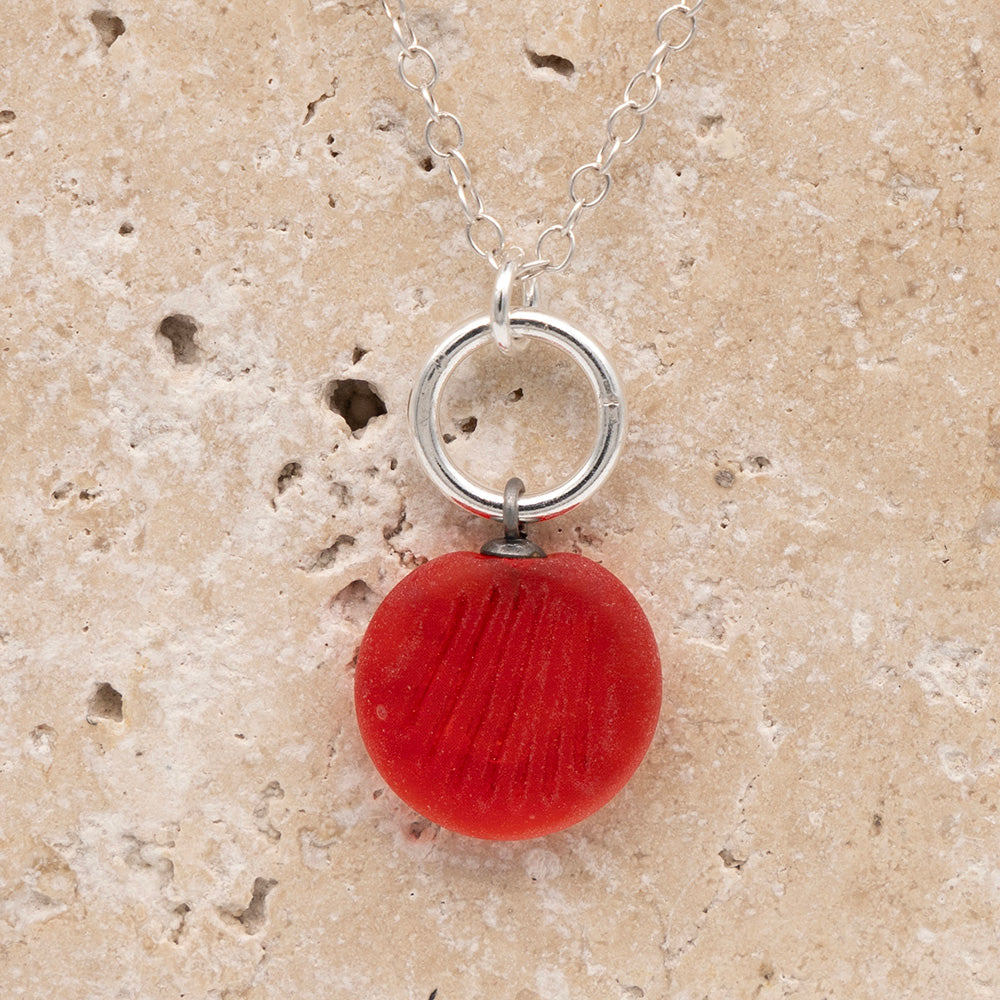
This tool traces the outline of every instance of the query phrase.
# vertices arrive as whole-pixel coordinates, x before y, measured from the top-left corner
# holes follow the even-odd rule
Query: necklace
[[[662,92],[662,70],[669,57],[692,43],[702,0],[668,6],[654,24],[656,44],[647,66],[629,81],[622,100],[607,118],[606,137],[595,159],[574,170],[569,182],[570,210],[563,222],[546,228],[537,239],[532,258],[510,243],[500,223],[487,212],[462,149],[466,135],[458,116],[440,108],[435,92],[439,72],[436,60],[417,40],[403,0],[381,0],[399,48],[396,68],[405,87],[421,96],[429,114],[423,136],[431,154],[446,163],[464,213],[467,244],[497,272],[488,311],[453,330],[427,360],[410,394],[409,419],[417,454],[427,474],[444,494],[467,510],[503,523],[503,536],[487,542],[478,553],[454,552],[429,560],[396,585],[377,609],[361,643],[355,677],[355,705],[361,736],[377,770],[401,799],[427,818],[456,832],[486,839],[521,839],[555,832],[581,820],[609,802],[632,776],[650,746],[659,717],[662,684],[660,659],[653,631],[633,594],[608,570],[579,554],[544,552],[526,537],[525,524],[565,514],[595,492],[612,471],[624,438],[625,402],[619,379],[600,346],[572,325],[539,310],[538,278],[565,270],[574,255],[578,220],[605,199],[612,185],[611,166],[621,151],[636,141]],[[528,495],[520,478],[511,478],[502,491],[491,489],[459,470],[449,457],[438,417],[447,380],[471,354],[492,344],[506,355],[528,340],[549,344],[568,354],[583,371],[597,399],[598,429],[590,456],[562,485]],[[517,292],[523,305],[512,309]]]

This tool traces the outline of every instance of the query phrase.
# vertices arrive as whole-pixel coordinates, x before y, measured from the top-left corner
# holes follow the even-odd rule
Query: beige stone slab
[[[663,645],[668,704],[650,755],[624,793],[602,812],[559,836],[515,844],[477,843],[425,824],[387,790],[364,754],[351,709],[352,657],[375,604],[419,560],[481,543],[488,531],[426,483],[409,444],[404,410],[414,372],[443,333],[488,303],[492,272],[465,247],[461,211],[445,168],[426,159],[421,104],[395,77],[391,36],[378,4],[308,0],[112,5],[9,1],[0,34],[0,813],[0,979],[5,997],[59,1000],[179,998],[337,1000],[728,1000],[732,998],[991,1000],[1000,994],[999,672],[1000,668],[1000,188],[998,182],[1000,23],[990,1],[864,5],[805,0],[752,5],[708,0],[694,45],[668,63],[661,100],[639,140],[619,157],[609,199],[582,221],[572,267],[542,284],[546,307],[593,333],[609,349],[629,389],[630,441],[618,472],[594,500],[536,532],[546,547],[578,550],[618,573],[639,596]],[[634,0],[554,7],[534,1],[442,5],[412,1],[416,32],[441,61],[440,105],[462,115],[468,157],[487,208],[524,247],[568,212],[567,178],[601,148],[605,118],[651,50],[653,9]],[[472,463],[521,465],[540,478],[578,446],[571,374],[546,379],[542,360],[515,386],[500,368],[488,372],[491,400],[465,384],[454,404],[456,452]],[[388,410],[355,435],[327,402],[331,381],[370,382]]]

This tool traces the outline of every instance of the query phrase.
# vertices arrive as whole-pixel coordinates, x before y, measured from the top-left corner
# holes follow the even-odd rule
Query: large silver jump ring
[[[584,372],[595,394],[598,408],[598,432],[591,454],[569,479],[551,490],[522,496],[517,510],[523,522],[543,520],[568,512],[595,492],[611,473],[623,445],[626,418],[624,396],[619,379],[601,348],[590,338],[562,320],[532,310],[520,310],[507,316],[513,336],[543,341],[569,354]],[[504,493],[480,485],[460,471],[447,455],[439,424],[439,410],[446,383],[461,362],[479,348],[494,341],[492,317],[476,317],[452,332],[427,360],[411,392],[409,407],[410,425],[419,458],[430,478],[447,497],[471,512],[500,521],[504,513]]]

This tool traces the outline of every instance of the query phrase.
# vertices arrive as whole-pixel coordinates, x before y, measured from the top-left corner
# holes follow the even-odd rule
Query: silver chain
[[[574,170],[569,182],[570,209],[563,223],[547,227],[537,238],[534,260],[522,261],[517,268],[517,278],[526,279],[566,269],[576,249],[576,226],[584,211],[593,209],[605,199],[612,185],[611,166],[621,150],[637,140],[650,113],[662,96],[662,70],[671,54],[686,49],[696,36],[696,17],[706,0],[690,0],[669,6],[659,15],[655,27],[656,45],[645,69],[637,73],[626,86],[622,102],[610,113],[606,125],[606,138],[594,159]],[[405,0],[381,0],[400,50],[397,61],[398,75],[407,88],[420,94],[430,114],[423,133],[429,152],[446,163],[466,219],[466,234],[470,247],[496,270],[509,260],[523,258],[523,250],[509,243],[500,223],[487,212],[462,149],[465,139],[463,126],[456,114],[440,108],[434,92],[440,74],[434,55],[419,43],[408,18]],[[562,255],[549,256],[546,250],[552,240],[563,240]],[[668,27],[679,31],[677,42],[667,32]]]

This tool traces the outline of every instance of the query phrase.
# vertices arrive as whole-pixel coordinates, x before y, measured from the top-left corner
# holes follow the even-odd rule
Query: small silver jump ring
[[[596,343],[564,321],[539,312],[519,309],[508,317],[515,338],[543,341],[569,354],[583,371],[595,394],[598,414],[597,432],[591,454],[566,481],[542,493],[521,496],[518,506],[519,519],[527,523],[551,518],[571,510],[596,491],[609,476],[622,449],[625,430],[625,404],[622,386],[610,362]],[[455,329],[428,358],[412,390],[409,405],[410,426],[417,452],[426,473],[448,498],[472,513],[502,521],[505,508],[504,493],[487,487],[461,472],[449,458],[440,428],[439,410],[447,382],[462,360],[493,340],[491,316],[480,316]]]
[[[513,344],[513,335],[510,323],[511,299],[514,283],[517,278],[518,260],[514,258],[505,261],[498,272],[492,295],[490,319],[492,335],[497,346],[503,354],[510,354]]]

